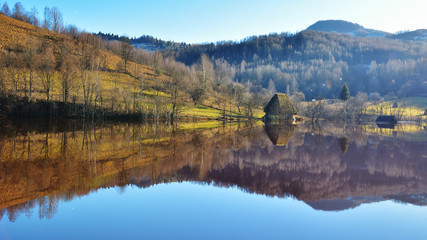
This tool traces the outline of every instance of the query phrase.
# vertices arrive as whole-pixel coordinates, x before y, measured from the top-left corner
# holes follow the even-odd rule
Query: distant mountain
[[[405,41],[426,41],[427,43],[427,29],[419,29],[419,30],[403,32],[387,36],[387,38]]]
[[[345,21],[341,20],[323,20],[315,23],[307,28],[307,30],[320,31],[335,33],[349,34],[355,37],[384,37],[390,35],[390,33],[378,30],[364,28],[364,27],[358,24]]]

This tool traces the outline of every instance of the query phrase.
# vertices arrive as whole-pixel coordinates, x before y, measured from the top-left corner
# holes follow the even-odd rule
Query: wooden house
[[[267,121],[282,120],[293,120],[293,116],[297,114],[297,110],[295,106],[292,102],[287,94],[277,93],[272,98],[269,102],[264,109],[265,114],[265,118]]]

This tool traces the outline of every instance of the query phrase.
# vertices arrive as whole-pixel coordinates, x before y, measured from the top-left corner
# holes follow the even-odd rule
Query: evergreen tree
[[[350,97],[350,92],[348,87],[346,83],[345,82],[340,92],[339,97],[340,100],[347,101]]]

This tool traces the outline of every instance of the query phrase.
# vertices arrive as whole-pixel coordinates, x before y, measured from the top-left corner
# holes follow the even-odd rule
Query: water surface
[[[225,124],[206,129],[207,124],[181,123],[174,127],[159,123],[129,124],[66,122],[47,124],[2,123],[0,138],[0,239],[104,239],[131,238],[166,239],[266,239],[427,239],[427,224],[427,133],[422,125],[399,125],[394,128],[379,128],[375,125],[359,126],[340,126],[328,123],[317,125],[306,124],[296,127],[289,126],[240,123]]]

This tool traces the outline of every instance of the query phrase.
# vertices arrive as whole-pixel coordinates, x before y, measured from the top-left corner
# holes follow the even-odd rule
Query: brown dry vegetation
[[[52,81],[50,85],[49,101],[63,101],[61,66],[64,56],[64,50],[76,58],[77,62],[85,56],[96,59],[97,63],[96,67],[87,68],[83,73],[73,66],[73,76],[68,87],[69,100],[78,103],[85,103],[81,73],[85,75],[88,87],[92,84],[91,94],[95,95],[99,98],[92,100],[92,104],[108,104],[114,111],[135,110],[135,104],[129,104],[135,100],[134,94],[139,94],[138,103],[153,104],[149,97],[153,95],[166,95],[160,91],[154,91],[153,87],[157,86],[163,89],[165,84],[171,81],[171,76],[167,74],[156,74],[154,68],[131,61],[127,62],[127,69],[123,71],[123,58],[111,52],[97,47],[101,44],[100,40],[92,35],[83,33],[77,38],[61,34],[28,24],[0,14],[0,51],[3,51],[4,56],[12,59],[10,64],[4,66],[2,78],[5,92],[22,97],[27,97],[31,100],[46,100],[46,87],[43,77],[43,73],[38,72],[35,66],[29,67],[22,63],[25,53],[31,48],[35,48],[36,54],[42,56],[45,49],[52,49],[56,64],[55,68],[52,74]],[[29,77],[33,77],[32,88],[28,86]],[[37,65],[37,55],[33,63]],[[144,89],[140,89],[142,84]]]
[[[167,125],[144,125],[124,124],[101,127],[84,125],[64,132],[32,132],[21,133],[10,131],[8,136],[0,135],[0,172],[4,178],[0,178],[0,209],[8,207],[10,218],[15,210],[18,215],[21,210],[39,203],[37,198],[50,198],[55,205],[60,201],[87,194],[91,191],[101,188],[115,186],[125,186],[130,183],[143,187],[163,182],[190,181],[205,183],[213,183],[220,186],[231,186],[236,185],[246,191],[280,197],[292,195],[301,200],[312,201],[345,198],[349,196],[380,196],[388,198],[394,195],[418,192],[426,187],[425,141],[421,142],[403,141],[398,145],[393,144],[395,136],[385,138],[382,134],[364,130],[363,127],[340,128],[335,124],[325,125],[315,130],[311,124],[301,125],[291,133],[290,140],[285,146],[274,146],[270,139],[270,132],[259,125],[227,125],[195,131],[179,125],[174,129]],[[349,142],[348,150],[344,152],[340,146],[339,138],[347,138]],[[289,134],[289,129],[282,129],[274,134]],[[23,203],[33,200],[29,206]],[[360,158],[361,152],[366,157]]]
[[[84,116],[104,116],[105,110],[110,113],[135,114],[150,118],[174,118],[178,116],[189,118],[225,119],[247,117],[260,118],[262,114],[260,106],[269,98],[265,93],[255,94],[251,93],[251,85],[234,82],[231,75],[233,71],[227,62],[218,60],[214,62],[205,56],[200,56],[200,62],[189,67],[170,58],[165,58],[159,53],[148,53],[142,50],[133,49],[126,40],[113,42],[103,40],[98,36],[83,32],[70,33],[64,30],[62,34],[41,28],[1,15],[0,20],[0,96],[12,96],[24,99],[22,104],[14,107],[13,113],[21,111],[29,104],[24,101],[34,102],[41,100],[54,103],[55,107],[61,102],[65,103],[65,111],[70,117],[81,116],[81,112],[70,112],[74,107],[66,104],[80,104]],[[30,107],[32,113],[41,109]],[[198,111],[205,106],[209,111]],[[8,101],[2,105],[14,105]]]

